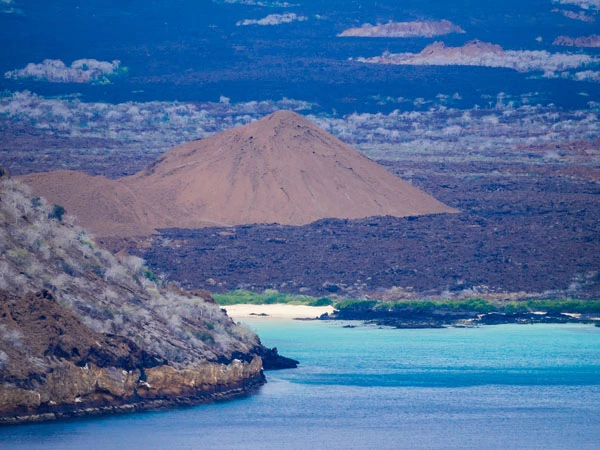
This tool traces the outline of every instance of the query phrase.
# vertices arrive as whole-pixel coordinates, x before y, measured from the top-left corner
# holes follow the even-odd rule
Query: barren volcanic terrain
[[[413,116],[359,116],[319,122],[324,128],[339,135],[349,130],[353,144],[393,173],[461,212],[409,218],[380,217],[351,220],[321,220],[305,225],[262,224],[198,229],[191,219],[198,217],[203,205],[189,206],[195,201],[188,193],[207,185],[215,199],[219,195],[226,211],[231,206],[226,196],[236,190],[227,177],[238,166],[238,180],[248,192],[238,189],[234,196],[253,201],[249,171],[261,172],[279,196],[274,179],[290,192],[280,173],[267,170],[265,148],[274,148],[269,136],[284,135],[301,154],[304,142],[314,142],[315,136],[329,136],[293,114],[275,114],[280,125],[266,127],[267,120],[181,146],[163,155],[152,167],[139,171],[148,160],[139,151],[107,163],[101,174],[110,178],[128,167],[138,174],[112,182],[112,187],[100,188],[108,180],[71,171],[57,181],[48,175],[31,175],[39,182],[47,176],[46,193],[58,187],[73,200],[79,198],[85,210],[103,219],[112,216],[108,230],[98,232],[101,241],[117,252],[125,246],[130,252],[146,256],[154,270],[190,288],[201,287],[217,291],[244,288],[260,291],[271,287],[281,291],[328,295],[334,292],[344,295],[418,298],[424,296],[568,297],[591,298],[600,295],[599,187],[598,146],[593,124],[585,122],[587,116],[557,111],[562,124],[572,130],[556,143],[546,137],[546,118],[558,117],[542,110],[533,114],[524,109],[502,117],[502,125],[488,126],[485,122],[491,111],[472,112],[472,122],[457,141],[443,136],[442,128],[457,123],[458,113],[432,113],[420,126],[428,130],[439,130],[427,141],[412,136]],[[211,173],[204,174],[212,183],[192,176],[200,164],[195,156],[219,141],[226,148],[222,160],[214,155],[214,167],[229,168],[222,182]],[[369,134],[396,130],[403,133],[395,144],[368,141]],[[156,195],[175,173],[168,201],[144,196],[148,190]],[[338,170],[352,180],[359,164],[353,162]],[[251,149],[264,165],[262,172],[245,158]],[[64,168],[66,160],[46,158],[48,169]],[[84,160],[78,159],[72,167],[82,167],[89,173],[99,173]],[[225,165],[226,156],[237,147],[237,165]],[[188,216],[173,221],[180,206],[188,204]],[[160,226],[162,234],[140,239],[133,236],[152,232]],[[283,127],[287,115],[295,127]],[[92,197],[71,194],[91,190]],[[68,213],[77,213],[77,207],[66,205]],[[270,131],[259,136],[254,127]],[[61,198],[52,196],[53,202],[65,205]],[[140,196],[133,186],[145,186]],[[150,213],[157,219],[150,225]],[[329,173],[322,165],[320,174]],[[287,159],[277,166],[285,168]]]
[[[353,219],[388,215],[398,217],[457,212],[401,179],[296,113],[279,111],[257,122],[221,133],[206,139],[191,142],[172,149],[144,170],[130,177],[114,180],[71,171],[61,171],[27,175],[22,178],[34,188],[35,192],[64,207],[76,216],[98,236],[138,236],[151,234],[155,229],[172,227],[193,228],[261,223],[276,223],[288,225],[303,225],[325,218]]]
[[[260,291],[271,287],[286,292],[302,292],[314,295],[342,294],[418,298],[424,296],[443,296],[557,297],[566,296],[588,298],[600,296],[600,256],[598,239],[600,216],[598,184],[585,178],[593,178],[594,171],[580,171],[579,178],[566,174],[560,165],[479,164],[404,162],[386,164],[394,171],[413,174],[413,183],[429,188],[436,197],[461,210],[461,214],[448,214],[403,218],[383,217],[358,220],[324,220],[304,226],[257,225],[231,228],[211,228],[199,230],[169,229],[145,244],[145,249],[138,249],[156,270],[161,270],[187,287],[205,287],[212,290],[248,289]],[[130,242],[130,247],[133,252],[140,243]]]

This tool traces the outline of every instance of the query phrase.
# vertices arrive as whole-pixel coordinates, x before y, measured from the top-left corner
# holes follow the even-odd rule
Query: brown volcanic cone
[[[61,193],[60,200],[67,210],[81,217],[82,222],[100,235],[123,235],[146,234],[149,228],[174,227],[192,228],[210,225],[235,225],[257,223],[306,224],[322,218],[359,218],[384,215],[409,216],[456,211],[409,184],[399,179],[382,167],[297,114],[289,111],[280,111],[249,125],[229,130],[206,139],[185,144],[171,150],[146,169],[133,176],[114,181],[103,178],[100,184],[106,184],[102,198],[104,204],[91,201],[87,207],[81,201],[73,202],[67,197],[81,198],[92,195],[86,189],[96,184],[99,177],[82,177],[83,186],[70,189],[71,194]],[[23,177],[52,202],[60,197],[49,194],[51,185],[56,192],[62,182],[51,173]],[[89,208],[99,208],[98,212],[90,215]],[[103,210],[111,211],[103,220]],[[94,223],[93,216],[103,223]],[[102,187],[93,187],[96,192]],[[117,213],[124,209],[123,216]]]
[[[45,196],[50,202],[64,206],[67,213],[77,216],[78,222],[85,227],[89,228],[98,236],[138,236],[152,234],[155,230],[155,223],[163,223],[165,219],[159,214],[155,212],[156,208],[146,202],[144,198],[137,197],[134,190],[121,180],[114,180],[108,179],[103,176],[92,176],[76,171],[62,170],[51,172],[24,175],[21,179],[32,187],[36,195]]]

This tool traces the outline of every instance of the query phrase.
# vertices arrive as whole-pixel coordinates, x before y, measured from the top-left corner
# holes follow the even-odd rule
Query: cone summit
[[[170,227],[191,228],[262,223],[276,223],[288,225],[303,225],[325,218],[341,218],[354,219],[375,216],[414,216],[456,211],[392,174],[384,168],[298,114],[290,111],[278,111],[258,121],[173,148],[144,170],[132,176],[115,180],[68,171],[33,174],[23,177],[34,189],[37,195],[44,195],[51,201],[62,205],[100,236],[128,236],[148,234],[157,229]]]

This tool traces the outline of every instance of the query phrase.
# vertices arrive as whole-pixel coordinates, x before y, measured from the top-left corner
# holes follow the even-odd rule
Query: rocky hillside
[[[37,194],[63,205],[99,236],[139,236],[153,233],[156,229],[173,227],[194,228],[262,223],[301,225],[325,218],[359,218],[388,215],[402,217],[452,212],[456,211],[397,177],[381,166],[294,112],[279,111],[256,122],[176,147],[162,156],[147,168],[130,177],[114,180],[72,171],[60,171],[27,175],[22,178],[30,183]]]
[[[251,331],[234,323],[205,293],[190,294],[156,277],[137,256],[114,255],[96,246],[88,232],[72,224],[73,218],[67,215],[62,207],[48,204],[43,198],[32,197],[27,186],[5,176],[0,178],[0,424],[59,418],[78,415],[162,407],[174,404],[187,404],[244,393],[264,383],[262,355],[271,363],[279,364]]]

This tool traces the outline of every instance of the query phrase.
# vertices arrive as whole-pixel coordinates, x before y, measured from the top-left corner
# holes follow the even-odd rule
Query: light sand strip
[[[275,304],[263,305],[241,304],[222,306],[227,311],[228,315],[234,319],[238,319],[252,317],[263,317],[266,319],[272,318],[283,319],[313,319],[318,317],[325,313],[332,313],[334,309],[332,306],[316,307],[301,305]]]

